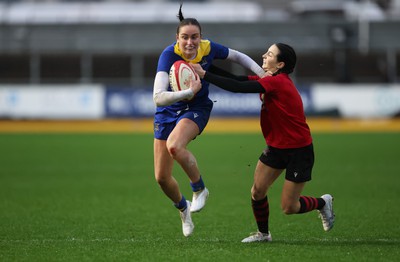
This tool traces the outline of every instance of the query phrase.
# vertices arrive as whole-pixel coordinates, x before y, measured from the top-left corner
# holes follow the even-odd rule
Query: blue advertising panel
[[[113,118],[136,117],[146,117],[153,116],[155,111],[155,107],[152,96],[152,89],[140,89],[126,88],[106,87],[105,105],[106,117]]]

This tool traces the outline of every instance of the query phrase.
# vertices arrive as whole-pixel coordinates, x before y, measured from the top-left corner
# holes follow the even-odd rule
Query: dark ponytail
[[[179,20],[179,21],[183,21],[184,19],[182,12],[182,7],[183,3],[181,1],[179,11],[177,17]]]
[[[182,11],[182,6],[183,4],[181,0],[179,11],[177,15],[177,19],[178,18],[180,22],[177,28],[177,34],[179,34],[180,29],[182,26],[191,25],[197,26],[199,29],[201,35],[201,27],[199,22],[194,18],[184,18]]]

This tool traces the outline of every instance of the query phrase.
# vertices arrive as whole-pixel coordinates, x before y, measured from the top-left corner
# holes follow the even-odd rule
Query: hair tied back
[[[182,12],[182,8],[183,2],[182,0],[180,2],[180,6],[178,15],[177,16],[179,20],[179,21],[183,21],[184,19]]]

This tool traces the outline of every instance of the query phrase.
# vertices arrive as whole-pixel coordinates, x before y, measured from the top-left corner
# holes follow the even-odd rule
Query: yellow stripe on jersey
[[[211,49],[211,45],[209,40],[201,40],[199,47],[197,51],[197,54],[195,58],[191,60],[186,59],[183,55],[182,51],[179,48],[179,46],[177,42],[174,47],[174,52],[178,55],[182,57],[186,62],[196,63],[200,63],[198,62],[202,61],[203,57],[208,55],[209,54]]]

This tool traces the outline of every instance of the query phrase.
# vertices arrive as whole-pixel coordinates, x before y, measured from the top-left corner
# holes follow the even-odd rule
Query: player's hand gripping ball
[[[195,80],[196,78],[196,74],[194,70],[190,64],[182,60],[177,60],[171,67],[169,74],[169,79],[170,85],[173,91],[178,91],[185,90],[190,88],[190,79]]]

